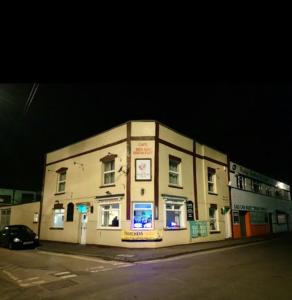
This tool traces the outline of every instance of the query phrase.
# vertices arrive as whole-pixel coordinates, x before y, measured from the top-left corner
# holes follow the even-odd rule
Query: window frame
[[[169,186],[176,186],[181,187],[182,185],[182,180],[181,163],[181,159],[177,157],[170,155],[169,154],[168,167],[168,182]],[[177,176],[177,183],[172,183],[170,180],[170,174]],[[171,170],[170,167],[170,163],[173,162],[175,163],[177,167],[177,171]]]
[[[186,212],[185,201],[183,200],[177,200],[167,199],[164,204],[164,229],[169,230],[175,230],[186,229]],[[180,226],[174,227],[168,226],[167,221],[167,212],[170,211],[174,211],[174,212],[178,211],[180,212],[179,219]],[[175,209],[175,205],[179,205],[180,207],[179,209]],[[170,210],[169,208],[168,210],[167,205],[171,205],[172,207]]]
[[[102,185],[105,186],[111,185],[115,184],[115,160],[113,157],[113,159],[102,161]],[[108,183],[105,183],[105,175],[109,175],[107,174],[113,174],[113,181]],[[105,169],[106,164],[111,164],[113,161],[113,169],[109,170],[110,171],[105,171],[106,167]]]
[[[65,218],[65,209],[63,208],[53,208],[53,213],[52,228],[62,228],[62,229],[64,228]],[[55,216],[57,215],[61,215],[62,217],[61,216],[62,222],[62,226],[56,226],[55,221]],[[56,212],[56,211],[61,211],[57,213]]]
[[[209,209],[209,220],[210,232],[220,232],[219,223],[219,219],[218,206],[215,204],[210,204]],[[215,218],[213,218],[211,219],[210,214],[210,210],[213,209],[215,210]],[[215,219],[215,223],[214,224],[216,225],[215,229],[211,229],[211,220],[213,219]]]
[[[61,170],[56,173],[58,173],[57,182],[57,193],[64,193],[66,192],[66,188],[67,174],[67,170]],[[64,184],[64,190],[60,190],[60,185],[63,184]],[[63,180],[61,180],[61,177],[64,173],[65,175],[65,179]]]
[[[208,167],[207,170],[207,180],[208,192],[209,194],[213,194],[217,195],[217,186],[216,173],[216,169],[214,168]],[[209,172],[211,172],[212,170],[212,179],[214,180],[210,181],[209,178]],[[213,187],[213,191],[212,192],[209,188],[210,183]]]
[[[98,215],[97,228],[100,229],[112,229],[110,230],[117,229],[121,229],[121,203],[118,201],[111,201],[105,202],[107,201],[100,203],[99,204],[98,211],[99,211]],[[119,225],[117,226],[108,226],[110,225],[104,226],[102,225],[103,217],[104,207],[106,206],[110,206],[110,208],[105,211],[107,211],[109,212],[109,216],[112,211],[118,211],[118,219]],[[118,208],[112,208],[113,205],[118,205]]]
[[[155,222],[154,215],[154,206],[153,202],[148,202],[136,201],[132,203],[132,212],[131,217],[132,215],[131,222],[131,229],[134,230],[153,230],[155,226],[154,225],[154,220]],[[134,227],[134,215],[135,211],[141,211],[144,210],[151,210],[151,222],[152,226],[151,227],[147,227],[141,228]],[[150,204],[151,207],[146,209],[140,208],[135,208],[135,204],[136,206],[138,204],[146,204],[144,205]]]

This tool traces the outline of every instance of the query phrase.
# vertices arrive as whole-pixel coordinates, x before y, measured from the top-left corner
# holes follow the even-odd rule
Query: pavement
[[[193,244],[179,245],[152,249],[148,248],[137,249],[94,245],[84,245],[69,243],[50,241],[41,241],[40,245],[37,249],[40,251],[44,251],[67,254],[100,258],[107,260],[112,260],[134,262],[152,260],[167,258],[186,254],[211,250],[223,248],[228,248],[240,245],[255,243],[272,239],[277,237],[277,235],[268,235],[270,236],[265,236],[237,239],[229,239],[220,241],[195,243]]]

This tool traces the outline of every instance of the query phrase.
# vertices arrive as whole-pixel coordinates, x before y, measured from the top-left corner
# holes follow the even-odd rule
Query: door
[[[273,218],[272,217],[273,213],[269,213],[268,217],[269,223],[270,233],[273,233]]]
[[[1,210],[0,211],[0,229],[6,226],[10,225],[10,221],[11,209],[3,209]]]
[[[230,209],[226,212],[225,213],[225,228],[226,236],[225,238],[227,239],[232,237],[231,228],[231,216]]]
[[[80,244],[81,244],[85,245],[86,243],[86,239],[87,223],[87,213],[82,213],[81,216],[81,229],[80,240]]]
[[[241,230],[241,237],[246,237],[246,227],[245,218],[246,212],[244,211],[239,211],[240,226]]]

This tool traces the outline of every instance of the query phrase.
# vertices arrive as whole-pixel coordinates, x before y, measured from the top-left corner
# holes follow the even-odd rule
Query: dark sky
[[[41,189],[42,180],[43,158],[45,153],[91,136],[132,119],[155,119],[182,133],[210,146],[229,154],[232,160],[276,179],[292,184],[292,175],[290,170],[292,149],[292,129],[291,120],[292,106],[290,102],[292,95],[292,82],[233,82],[229,81],[211,82],[182,82],[144,83],[115,81],[111,83],[72,84],[40,84],[27,113],[23,113],[33,83],[17,84],[0,84],[0,135],[1,141],[0,154],[1,162],[0,187],[36,189]]]

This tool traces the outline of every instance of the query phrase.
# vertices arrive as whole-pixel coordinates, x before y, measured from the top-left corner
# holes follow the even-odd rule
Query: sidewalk
[[[198,252],[221,248],[225,248],[268,240],[275,238],[275,234],[270,236],[255,237],[236,240],[231,239],[227,240],[212,242],[207,242],[183,245],[173,246],[151,249],[146,248],[140,249],[136,249],[90,245],[85,245],[48,241],[41,241],[41,244],[38,248],[39,251],[44,251],[76,255],[87,256],[105,259],[106,260],[114,260],[132,262],[151,260],[166,258],[185,254]]]

